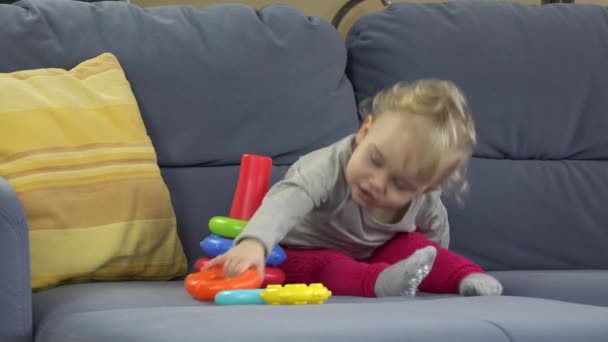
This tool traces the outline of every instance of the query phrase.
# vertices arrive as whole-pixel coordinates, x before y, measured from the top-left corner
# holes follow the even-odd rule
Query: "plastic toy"
[[[215,216],[210,219],[209,224],[209,228],[211,232],[217,235],[228,238],[236,238],[242,231],[246,227],[247,221],[243,220],[233,219],[228,217],[220,216]]]
[[[215,303],[219,305],[262,305],[266,303],[261,296],[263,289],[254,289],[252,290],[232,290],[222,291],[218,293],[215,297]]]
[[[286,304],[293,305],[316,304],[322,304],[333,294],[325,286],[319,283],[314,283],[307,286],[306,284],[289,284],[284,286],[278,285],[268,285],[266,289],[221,291],[215,296],[215,303],[219,305],[242,305],[265,304],[275,305]]]
[[[214,257],[222,254],[228,251],[233,245],[233,240],[231,239],[224,238],[214,234],[211,234],[200,243],[200,247],[202,248],[206,255],[210,257]],[[276,245],[266,259],[266,263],[271,266],[277,266],[284,262],[286,258],[286,254],[284,250],[278,245]]]
[[[185,289],[193,298],[204,301],[214,300],[216,294],[224,290],[247,289],[258,289],[262,283],[262,278],[256,270],[250,269],[246,271],[240,276],[232,278],[224,278],[223,273],[223,265],[218,265],[202,272],[192,273],[186,276],[184,283]]]
[[[268,285],[266,289],[248,290],[220,291],[215,297],[215,303],[219,305],[241,305],[264,304],[277,305],[286,304],[293,305],[316,304],[322,304],[331,296],[331,292],[323,284],[316,283],[308,285],[305,284],[289,284],[284,286],[278,285]]]
[[[249,220],[258,208],[269,187],[271,169],[273,160],[269,157],[249,154],[245,154],[241,156],[240,173],[230,212],[230,218],[242,220]]]
[[[282,284],[285,282],[286,276],[284,272],[279,268],[269,267],[265,267],[264,272],[264,278],[261,287],[264,288],[269,285],[276,284]],[[208,258],[199,258],[194,265],[194,270],[199,272],[202,267],[211,259]]]
[[[205,263],[211,259],[205,258],[200,258],[196,260],[193,266],[194,272],[200,272]]]
[[[212,233],[200,242],[200,246],[207,256],[211,258],[224,253],[233,245],[233,239],[241,233],[248,221],[259,207],[269,187],[272,163],[271,157],[248,154],[244,154],[241,159],[240,173],[232,203],[229,217],[217,216],[209,220],[209,227]],[[266,261],[268,265],[265,269],[264,280],[253,268],[238,277],[223,279],[223,265],[217,266],[201,272],[200,268],[210,259],[202,258],[198,259],[194,265],[195,272],[188,275],[185,280],[186,291],[194,298],[200,300],[213,300],[215,295],[222,291],[256,289],[262,285],[281,284],[285,281],[285,273],[276,267],[286,260],[286,255],[283,249],[277,245],[272,250]]]
[[[288,304],[301,305],[309,303],[312,304],[321,304],[327,300],[332,294],[323,284],[318,283],[314,283],[307,286],[306,284],[288,284],[284,286],[278,285],[269,285],[260,295],[267,303],[273,305]]]
[[[203,251],[208,257],[212,258],[224,253],[230,249],[233,244],[232,240],[225,239],[221,237],[214,234],[211,234],[200,242],[200,246]]]

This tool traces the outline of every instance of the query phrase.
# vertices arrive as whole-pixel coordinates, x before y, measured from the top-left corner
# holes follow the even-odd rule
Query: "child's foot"
[[[487,274],[483,273],[475,273],[467,276],[460,281],[459,288],[459,293],[464,296],[496,296],[502,294],[503,288],[499,281],[493,277]]]
[[[437,254],[436,250],[432,245],[418,250],[406,259],[394,264],[381,272],[376,281],[375,286],[376,297],[397,296],[401,295],[408,296],[415,296],[419,285],[430,272]]]

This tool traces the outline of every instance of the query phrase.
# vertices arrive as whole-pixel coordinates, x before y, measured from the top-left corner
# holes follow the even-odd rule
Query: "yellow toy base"
[[[303,284],[287,284],[283,286],[279,285],[269,285],[262,291],[260,295],[265,302],[271,305],[289,304],[290,305],[319,304],[324,303],[332,294],[323,284],[317,283],[313,283],[309,285]]]

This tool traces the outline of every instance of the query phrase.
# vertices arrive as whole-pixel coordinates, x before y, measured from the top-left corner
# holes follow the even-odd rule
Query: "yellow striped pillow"
[[[12,185],[24,207],[29,227],[32,285],[34,291],[61,284],[92,281],[146,280],[165,280],[184,274],[187,270],[187,263],[176,229],[176,221],[168,190],[160,174],[155,151],[144,126],[136,100],[118,60],[112,54],[106,53],[86,61],[69,71],[61,69],[39,69],[0,74],[0,174]]]

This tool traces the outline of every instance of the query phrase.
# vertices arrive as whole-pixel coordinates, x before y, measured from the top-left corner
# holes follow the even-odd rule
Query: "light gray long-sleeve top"
[[[440,198],[440,191],[428,192],[413,200],[406,212],[399,222],[392,224],[386,224],[378,221],[352,199],[345,175],[346,165],[355,145],[353,133],[335,143],[302,156],[288,170],[284,178],[270,188],[262,203],[241,234],[235,240],[235,244],[245,238],[256,238],[264,244],[267,254],[278,243],[285,247],[296,248],[329,248],[339,251],[356,259],[364,259],[370,257],[374,250],[388,241],[399,232],[411,232],[417,230],[432,240],[447,248],[449,241],[449,227],[446,210]]]

